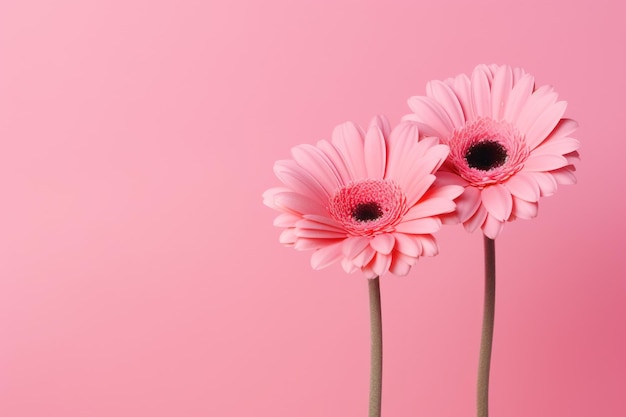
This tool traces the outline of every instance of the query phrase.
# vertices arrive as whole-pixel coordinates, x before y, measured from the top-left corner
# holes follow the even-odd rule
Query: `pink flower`
[[[400,276],[406,275],[420,256],[432,256],[439,252],[433,234],[442,227],[439,215],[453,212],[455,208],[454,200],[463,192],[463,186],[437,183],[434,175],[449,154],[449,146],[438,144],[437,138],[425,138],[418,142],[419,133],[415,122],[403,122],[390,133],[389,121],[380,116],[373,119],[366,134],[358,125],[347,122],[334,129],[331,142],[323,140],[314,145],[299,145],[292,149],[293,159],[277,161],[273,170],[284,186],[266,191],[263,196],[266,205],[282,212],[275,220],[274,224],[285,229],[280,236],[280,242],[299,250],[315,250],[311,259],[312,268],[321,269],[340,260],[345,272],[361,270],[368,279],[381,276],[388,271]]]
[[[534,78],[522,69],[508,66],[480,65],[474,69],[471,79],[465,74],[443,81],[432,81],[427,84],[427,96],[417,96],[409,99],[408,103],[413,113],[403,119],[416,121],[422,133],[439,137],[441,142],[450,146],[450,156],[437,175],[445,183],[464,185],[465,191],[457,201],[457,218],[470,233],[480,226],[487,237],[496,239],[506,222],[517,218],[528,219],[537,216],[539,197],[552,195],[557,190],[557,184],[572,184],[576,183],[574,162],[578,160],[579,142],[569,136],[578,127],[575,121],[562,118],[567,102],[557,100],[557,95],[550,86],[535,87]]]

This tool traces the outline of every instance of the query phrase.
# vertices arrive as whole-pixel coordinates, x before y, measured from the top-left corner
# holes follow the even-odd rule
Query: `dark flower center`
[[[360,222],[366,222],[375,220],[380,218],[384,214],[379,204],[375,202],[367,202],[365,203],[359,203],[352,211],[352,217],[356,220]]]
[[[507,161],[507,149],[497,141],[488,140],[484,140],[469,147],[469,148],[465,154],[465,158],[470,168],[486,171],[502,166]]]

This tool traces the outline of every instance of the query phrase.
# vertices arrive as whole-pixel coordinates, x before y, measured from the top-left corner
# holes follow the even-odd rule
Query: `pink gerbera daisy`
[[[522,69],[508,66],[480,65],[474,69],[471,78],[464,74],[444,81],[432,81],[427,84],[427,95],[409,98],[408,105],[415,114],[405,115],[405,120],[414,120],[424,134],[436,136],[451,148],[449,157],[438,175],[442,181],[464,185],[465,191],[457,201],[457,217],[469,232],[481,227],[487,237],[494,239],[499,235],[505,223],[516,218],[529,219],[537,215],[539,197],[552,195],[560,184],[572,184],[576,182],[573,163],[578,160],[579,141],[569,136],[578,127],[575,121],[563,118],[566,102],[557,100],[557,95],[551,86],[535,87],[534,78]]]
[[[463,186],[436,183],[434,174],[449,154],[448,146],[439,144],[437,138],[425,138],[418,142],[419,133],[415,122],[403,122],[391,133],[388,120],[380,116],[373,119],[366,133],[354,123],[344,123],[334,129],[331,142],[323,140],[314,145],[299,145],[292,149],[293,159],[277,161],[274,167],[275,173],[285,186],[268,190],[263,197],[266,205],[282,212],[275,220],[275,226],[285,228],[280,237],[280,242],[300,250],[315,250],[311,259],[312,268],[320,269],[340,260],[346,273],[360,269],[368,279],[381,276],[388,271],[400,276],[406,275],[419,257],[435,255],[438,250],[433,235],[441,226],[439,215],[455,211],[454,201],[463,191]]]

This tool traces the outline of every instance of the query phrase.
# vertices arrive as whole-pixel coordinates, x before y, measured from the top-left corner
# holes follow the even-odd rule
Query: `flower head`
[[[466,189],[457,201],[457,220],[462,222],[467,230],[473,231],[480,226],[487,237],[496,238],[506,222],[517,218],[528,219],[536,216],[540,197],[552,195],[557,190],[557,184],[575,184],[574,164],[578,159],[579,142],[569,136],[577,127],[577,122],[562,117],[566,108],[566,102],[557,100],[557,95],[550,86],[535,87],[534,78],[522,69],[508,66],[478,65],[470,77],[464,74],[444,81],[432,81],[427,84],[427,95],[412,97],[408,102],[413,113],[403,119],[415,121],[424,134],[440,137],[441,142],[450,146],[450,155],[437,175],[444,183],[461,184]]]
[[[455,184],[441,184],[433,175],[449,155],[449,146],[439,144],[437,138],[424,138],[418,142],[419,132],[414,122],[403,122],[391,132],[388,121],[382,116],[374,118],[366,132],[353,123],[344,123],[334,129],[331,142],[323,140],[314,145],[299,145],[292,149],[293,159],[277,161],[273,170],[284,186],[267,190],[263,196],[266,205],[282,212],[273,223],[285,229],[280,235],[280,242],[300,250],[315,250],[311,259],[312,268],[320,269],[340,261],[346,273],[361,270],[368,279],[380,276],[389,271],[398,276],[406,275],[420,256],[433,256],[438,250],[433,235],[441,226],[440,215],[453,212],[455,208],[454,200],[463,192],[463,187]]]

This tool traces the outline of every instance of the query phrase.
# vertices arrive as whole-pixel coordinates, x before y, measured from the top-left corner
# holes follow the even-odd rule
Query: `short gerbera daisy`
[[[439,137],[441,142],[450,146],[450,156],[437,175],[445,182],[464,185],[465,191],[457,201],[458,220],[471,232],[480,226],[486,236],[493,239],[498,236],[506,222],[517,218],[528,219],[536,217],[539,197],[552,195],[559,184],[572,184],[576,182],[573,163],[578,160],[579,141],[569,136],[578,127],[575,121],[563,118],[566,102],[557,100],[557,95],[550,86],[535,87],[534,78],[522,69],[508,66],[480,65],[474,69],[471,78],[464,74],[444,81],[432,81],[427,84],[427,95],[409,98],[408,104],[413,113],[403,119],[415,121],[423,133]]]
[[[419,133],[416,123],[404,121],[391,132],[388,121],[380,115],[372,120],[367,132],[350,122],[340,125],[334,129],[331,142],[323,140],[314,145],[299,145],[292,149],[293,159],[277,161],[273,170],[284,186],[268,190],[263,194],[265,204],[283,213],[276,218],[275,225],[284,228],[279,242],[300,250],[315,250],[311,259],[312,268],[320,269],[340,260],[346,273],[360,269],[368,279],[380,276],[389,271],[398,276],[406,275],[419,257],[435,255],[438,250],[433,235],[441,226],[439,215],[455,211],[454,201],[463,191],[463,186],[436,183],[434,174],[449,155],[449,146],[439,144],[437,138],[424,138],[418,142]]]

